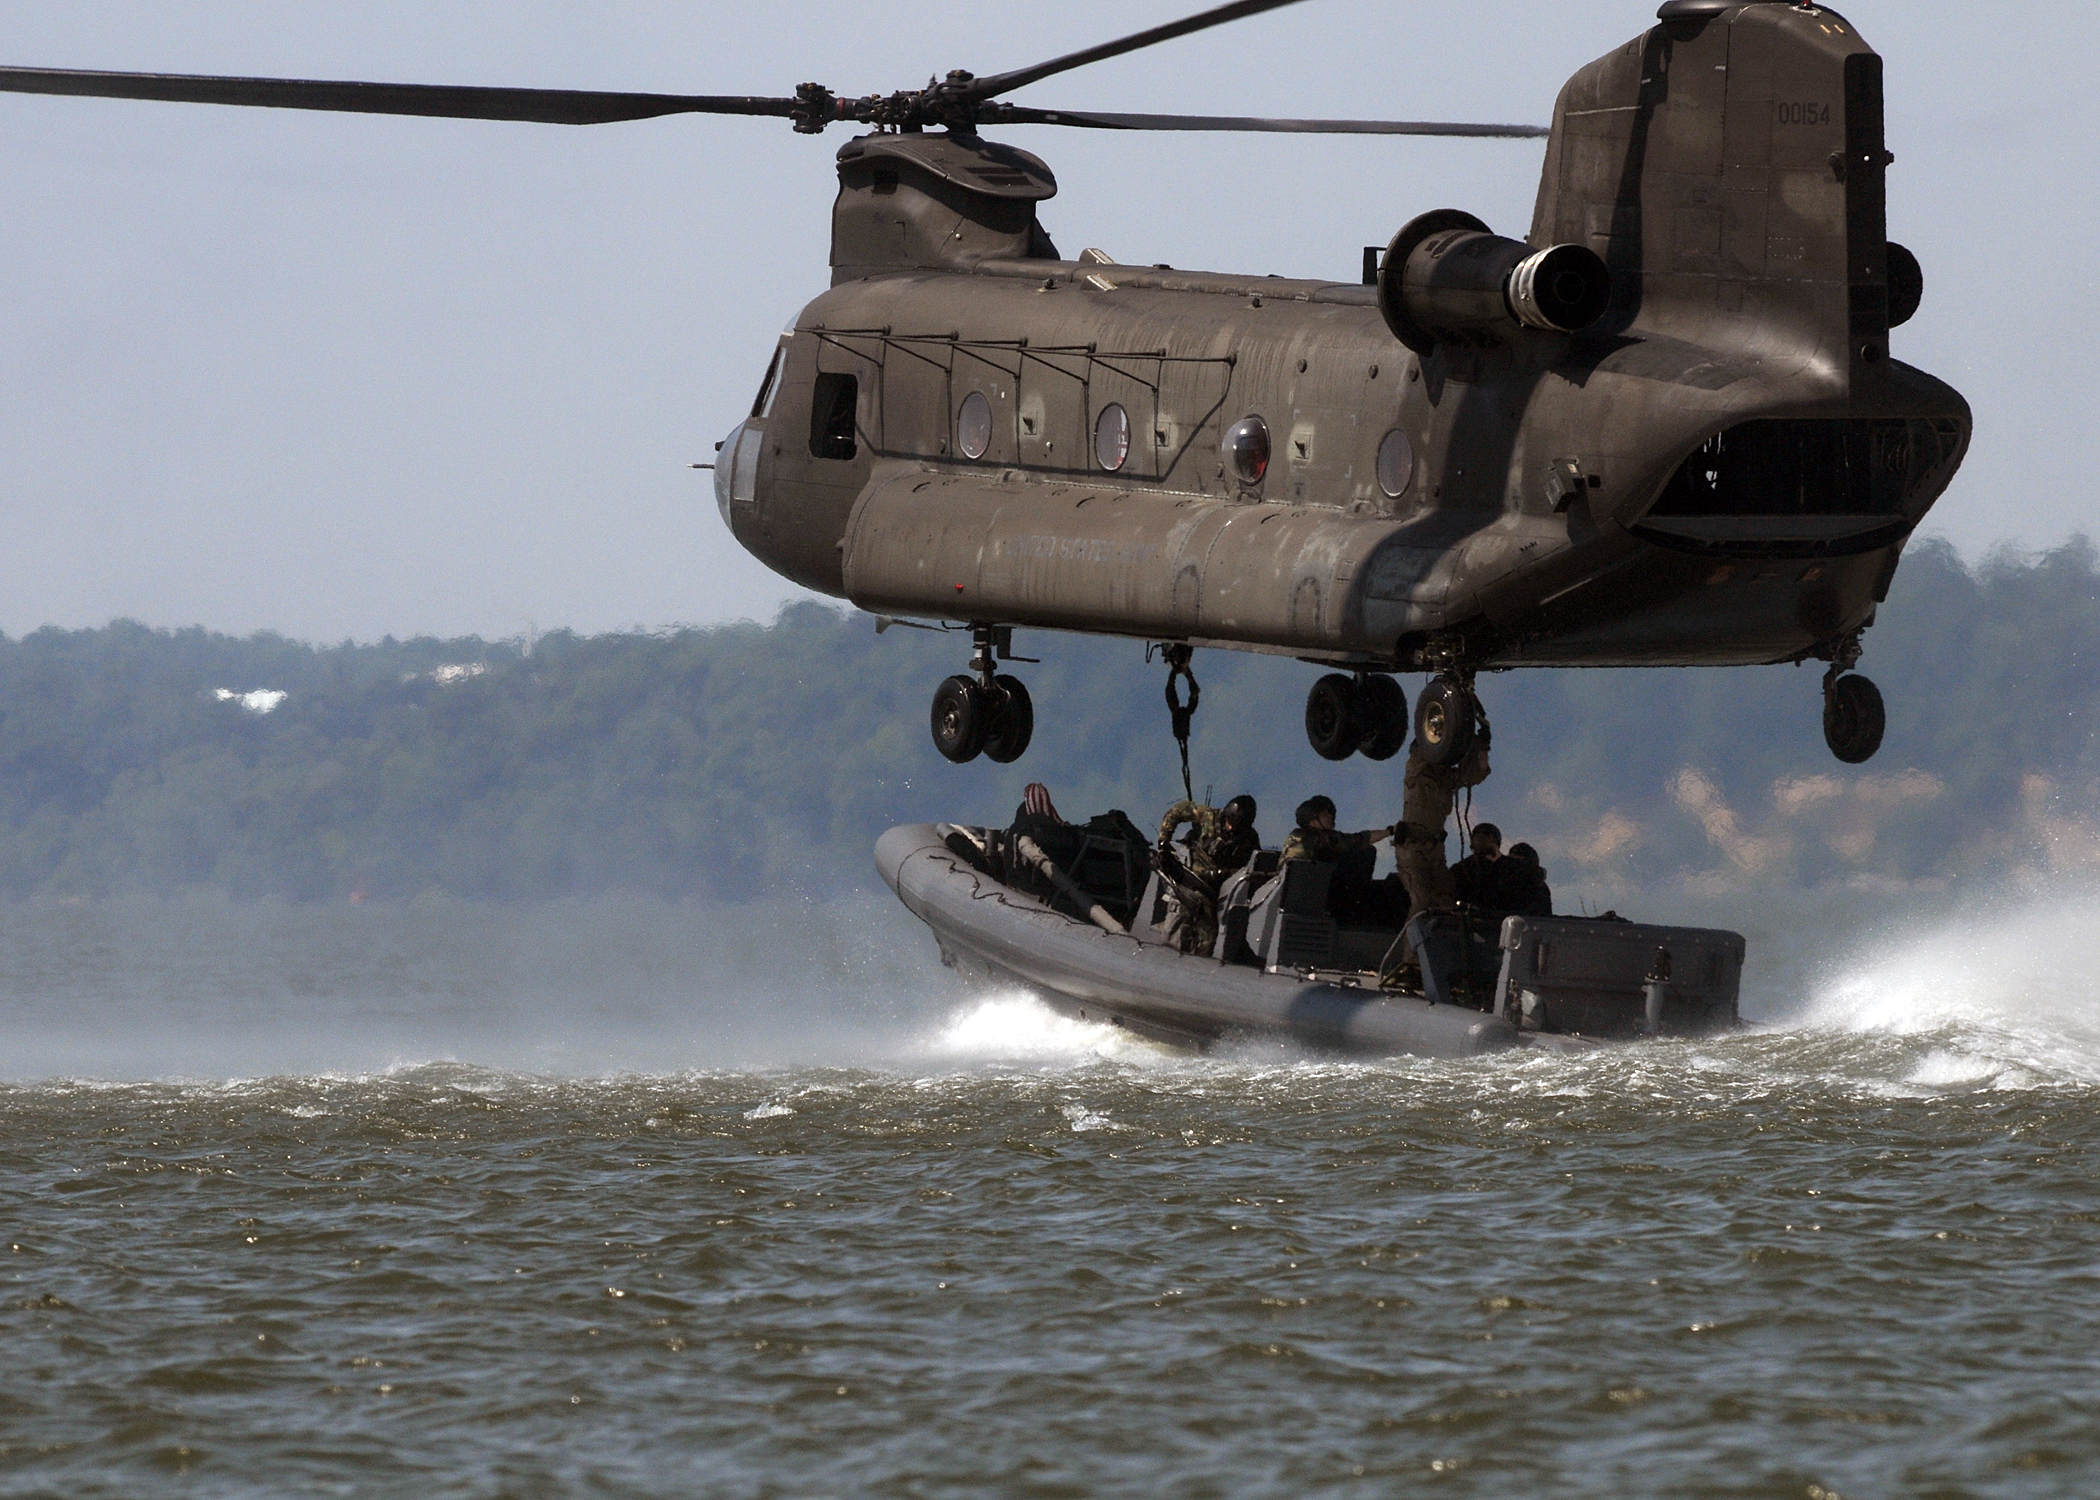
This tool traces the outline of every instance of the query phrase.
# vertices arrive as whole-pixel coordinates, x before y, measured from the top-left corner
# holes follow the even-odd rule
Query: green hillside
[[[868,846],[890,822],[940,817],[1004,820],[1029,779],[1048,781],[1067,814],[1121,805],[1144,822],[1180,792],[1158,665],[1138,645],[1034,633],[1017,640],[1039,713],[1035,745],[1019,766],[948,766],[932,752],[925,721],[932,686],[966,660],[968,638],[899,629],[877,637],[868,618],[803,604],[770,625],[514,642],[416,640],[330,647],[128,625],[0,640],[0,896],[206,891],[307,900],[444,892],[476,899],[633,891],[713,899],[834,889],[872,882]],[[1863,663],[1890,699],[1889,740],[1872,766],[1840,767],[1820,744],[1817,666],[1720,671],[1512,673],[1482,680],[1496,728],[1496,772],[1475,810],[1539,845],[1564,882],[1928,886],[1983,872],[2077,866],[2100,853],[2092,790],[2100,781],[2100,572],[2083,541],[2037,558],[2000,557],[1970,569],[1945,547],[1924,543],[1907,558]],[[1345,824],[1380,825],[1397,814],[1399,763],[1320,762],[1299,730],[1310,667],[1272,658],[1202,651],[1195,665],[1205,691],[1193,750],[1197,788],[1256,793],[1272,840],[1287,830],[1289,806],[1317,789],[1337,797]],[[268,713],[219,692],[285,694]]]

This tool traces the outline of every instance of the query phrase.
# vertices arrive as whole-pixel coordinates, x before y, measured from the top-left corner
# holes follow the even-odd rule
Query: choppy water
[[[930,962],[921,935],[875,904],[821,910],[802,940],[751,955],[789,914],[627,909],[318,913],[153,909],[0,916],[0,1074],[75,1078],[0,1087],[0,1494],[852,1496],[2050,1496],[2100,1493],[2100,980],[2100,907],[2077,897],[2015,908],[1992,923],[1894,936],[1831,967],[1744,1036],[1577,1058],[1351,1064],[1263,1051],[1188,1060],[1008,998],[960,995]],[[80,1082],[189,1071],[199,1082]]]

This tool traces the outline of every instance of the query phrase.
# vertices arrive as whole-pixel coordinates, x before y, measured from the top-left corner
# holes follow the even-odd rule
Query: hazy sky
[[[799,138],[782,122],[691,117],[584,129],[0,96],[0,631],[120,617],[321,639],[765,618],[794,591],[736,548],[719,524],[701,461],[749,402],[778,329],[825,286],[833,154],[851,132]],[[2095,8],[2062,0],[2010,8],[1937,0],[1860,0],[1845,10],[1888,60],[1892,233],[1922,257],[1928,296],[1895,351],[1960,386],[1978,415],[1970,462],[1928,525],[1973,553],[2004,540],[2040,547],[2093,524],[2093,436],[2071,418],[2095,405]],[[785,93],[807,78],[853,93],[912,86],[952,67],[1001,71],[1202,8],[1203,0],[892,0],[888,3],[469,0],[322,7],[288,0],[12,0],[0,13],[0,61],[33,65],[722,93]],[[1017,127],[1004,135],[1050,159],[1063,188],[1043,216],[1067,254],[1097,244],[1121,260],[1354,279],[1362,250],[1423,209],[1462,206],[1514,236],[1526,231],[1543,147],[1530,143],[1143,136]],[[1466,4],[1310,2],[1032,87],[1020,101],[1081,108],[1545,121],[1565,76],[1648,25],[1654,6],[1605,0],[1471,0]]]

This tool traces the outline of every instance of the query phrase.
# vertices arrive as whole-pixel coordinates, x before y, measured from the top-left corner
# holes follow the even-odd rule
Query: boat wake
[[[621,934],[658,937],[624,965],[593,946],[567,971],[517,961],[511,912],[472,916],[486,927],[421,943],[414,992],[395,974],[377,974],[364,946],[291,923],[263,959],[205,963],[254,923],[207,912],[203,935],[165,930],[189,912],[148,913],[108,936],[130,966],[51,977],[29,920],[17,923],[16,972],[0,976],[0,1041],[10,1079],[206,1079],[388,1075],[438,1060],[523,1077],[569,1078],[845,1068],[897,1074],[1130,1070],[1160,1081],[1183,1069],[1197,1077],[1372,1078],[1404,1073],[1409,1088],[1498,1089],[1506,1084],[1597,1091],[1763,1091],[1792,1084],[1882,1097],[2100,1086],[2100,888],[2008,893],[1839,945],[1819,976],[1781,979],[1761,1024],[1734,1036],[1610,1049],[1585,1059],[1531,1055],[1439,1064],[1405,1057],[1351,1060],[1278,1042],[1238,1039],[1197,1060],[1107,1024],[1073,1019],[1016,990],[967,992],[930,962],[915,930],[864,929],[862,909],[820,911],[816,931],[838,934],[832,948],[879,958],[852,965],[758,957],[724,971],[637,918]],[[579,939],[576,922],[541,923],[554,929],[531,956]],[[287,980],[292,959],[319,964],[320,979]]]
[[[1958,916],[1884,935],[1866,946],[1809,994],[1798,1011],[1774,1019],[1773,1031],[1808,1038],[1852,1037],[1879,1042],[1911,1064],[1903,1081],[1927,1089],[2100,1084],[2100,892],[2082,890],[1999,899],[1969,906]]]
[[[922,1043],[921,1054],[927,1060],[962,1066],[981,1064],[1021,1064],[1039,1067],[1070,1067],[1102,1062],[1139,1063],[1169,1054],[1120,1028],[1104,1023],[1078,1020],[1062,1015],[1026,993],[1005,992],[974,999],[948,1015]]]
[[[1755,1089],[1789,1081],[1895,1098],[2100,1084],[2100,891],[2070,891],[1971,904],[1956,916],[1884,931],[1835,962],[1775,1015],[1737,1036],[1609,1049],[1590,1058],[1514,1057],[1488,1062],[1489,1074],[1513,1069],[1541,1084],[1547,1074],[1601,1088],[1630,1066],[1650,1085],[1704,1087],[1732,1077],[1736,1086]],[[1020,1067],[1049,1072],[1108,1064],[1158,1069],[1181,1057],[1112,1026],[1068,1018],[1026,994],[1011,991],[971,997],[915,1037],[903,1065]],[[1325,1054],[1245,1042],[1221,1048],[1203,1061],[1209,1070],[1326,1071],[1342,1061]],[[1475,1072],[1481,1063],[1434,1064],[1394,1057],[1385,1069]],[[1347,1067],[1380,1069],[1368,1059]]]

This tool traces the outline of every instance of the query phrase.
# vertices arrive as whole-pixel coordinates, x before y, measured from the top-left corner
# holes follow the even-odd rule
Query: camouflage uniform
[[[1490,773],[1487,745],[1478,743],[1455,767],[1436,767],[1428,764],[1412,749],[1405,772],[1403,822],[1395,831],[1395,862],[1416,912],[1456,905],[1455,883],[1445,855],[1446,826],[1460,790],[1480,784]]]
[[[1162,875],[1172,891],[1177,909],[1169,924],[1181,952],[1209,954],[1214,951],[1217,934],[1217,897],[1224,878],[1243,866],[1259,847],[1259,836],[1252,828],[1233,829],[1226,826],[1221,810],[1183,799],[1168,810],[1160,822],[1159,843],[1165,850],[1178,827],[1192,824],[1195,833],[1184,854],[1172,863],[1162,862]]]

